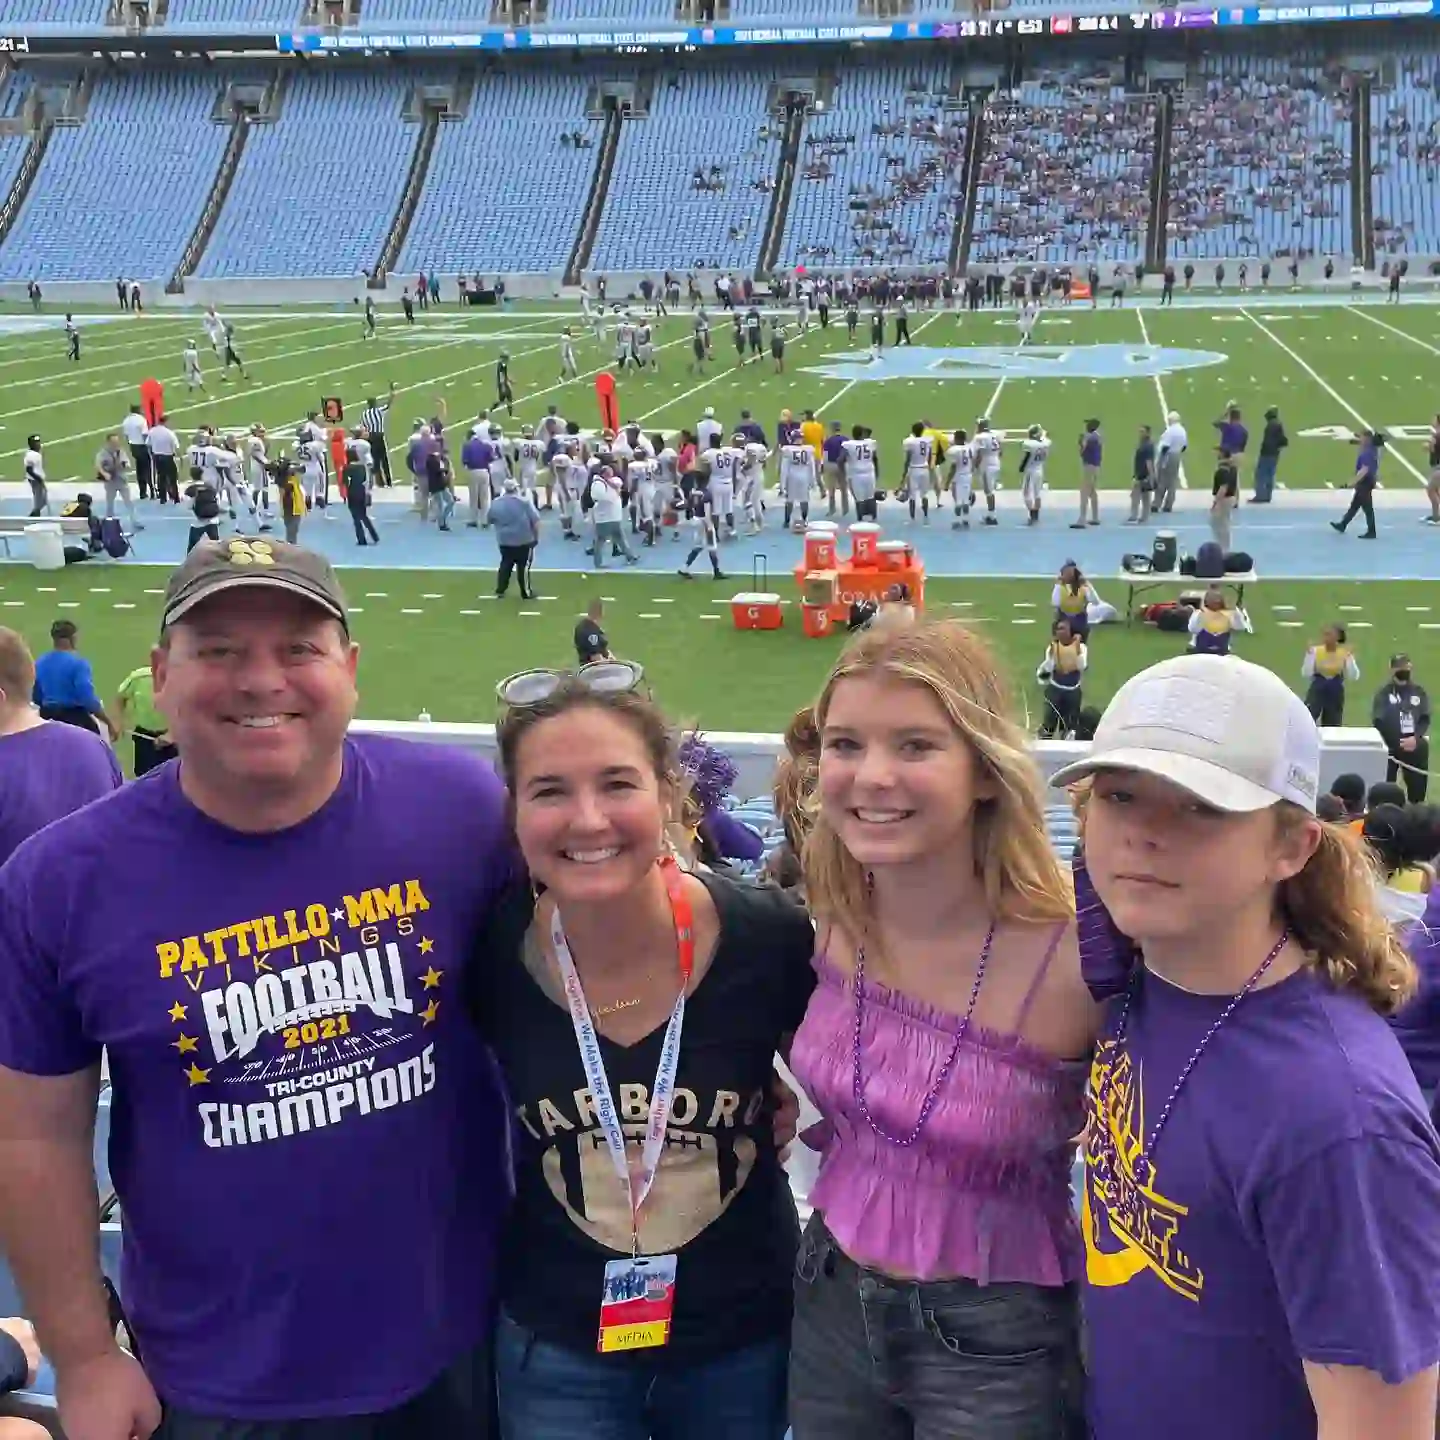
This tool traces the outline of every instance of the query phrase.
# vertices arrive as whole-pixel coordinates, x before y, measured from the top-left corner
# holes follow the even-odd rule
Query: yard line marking
[[[1363,415],[1345,400],[1341,394],[1298,354],[1244,307],[1240,307],[1240,313],[1249,320],[1280,349],[1293,360],[1344,410],[1363,428],[1371,428]],[[1427,483],[1426,478],[1414,464],[1395,447],[1387,447],[1398,463],[1410,473],[1422,486]]]
[[[1364,310],[1353,306],[1347,308],[1371,323],[1399,337],[1407,340],[1436,356],[1440,356],[1440,348],[1375,316],[1369,314]]]
[[[1162,427],[1168,426],[1168,417],[1170,410],[1160,376],[1156,374],[1153,378],[1161,413]],[[1139,322],[1143,342],[1148,348],[1151,344],[1143,308],[1136,307],[1134,311]],[[1183,460],[1179,466],[1179,488],[1188,489],[1188,478]]]

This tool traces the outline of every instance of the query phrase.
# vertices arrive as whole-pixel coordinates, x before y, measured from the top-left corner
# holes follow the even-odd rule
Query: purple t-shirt
[[[1138,979],[1123,1053],[1102,1039],[1092,1070],[1092,1095],[1107,1097],[1090,1124],[1082,1221],[1086,1251],[1091,1415],[1094,1440],[1216,1440],[1315,1440],[1316,1424],[1301,1361],[1362,1367],[1395,1384],[1440,1360],[1440,1147],[1409,1068],[1387,1024],[1354,996],[1335,991],[1309,969],[1247,996],[1216,1034],[1181,1091],[1152,1155],[1154,1170],[1148,1189],[1134,1183],[1133,1156],[1143,1130],[1146,1145],[1182,1071],[1230,997],[1187,993],[1145,971]]]
[[[826,461],[833,464],[840,464],[844,455],[844,444],[847,437],[842,434],[831,434],[824,439],[823,446],[823,453]]]
[[[509,1199],[506,1111],[490,1057],[465,1021],[457,996],[473,936],[510,869],[503,787],[482,758],[453,749],[365,735],[347,740],[341,786],[315,816],[281,834],[243,835],[215,824],[182,795],[178,765],[166,766],[28,841],[0,873],[0,1064],[29,1074],[60,1075],[94,1064],[105,1046],[113,1084],[110,1166],[124,1217],[123,1293],[151,1378],[164,1402],[241,1421],[383,1412],[417,1393],[487,1333],[496,1231]]]
[[[1102,440],[1098,430],[1084,433],[1081,443],[1081,456],[1082,464],[1092,466],[1099,466],[1102,461]]]
[[[88,729],[56,722],[48,722],[27,730],[0,737],[0,866],[26,838],[50,823],[116,790],[124,781],[112,749],[96,734]]]
[[[1440,888],[1432,889],[1424,912],[1419,920],[1406,928],[1405,935],[1406,947],[1418,970],[1419,982],[1416,996],[1391,1023],[1423,1092],[1432,1093],[1440,1102]]]

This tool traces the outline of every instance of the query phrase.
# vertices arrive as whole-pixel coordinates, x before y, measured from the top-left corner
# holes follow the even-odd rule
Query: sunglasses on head
[[[630,693],[640,688],[644,680],[643,666],[631,661],[604,660],[591,662],[575,670],[534,669],[516,673],[499,682],[495,691],[501,704],[511,709],[532,707],[544,703],[564,684],[574,682],[597,694]]]

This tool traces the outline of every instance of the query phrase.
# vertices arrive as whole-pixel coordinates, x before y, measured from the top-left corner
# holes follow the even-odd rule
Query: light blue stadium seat
[[[1388,253],[1424,254],[1440,251],[1440,101],[1437,97],[1437,74],[1440,70],[1435,54],[1400,53],[1394,58],[1394,89],[1375,82],[1370,99],[1372,184],[1372,201],[1377,259]],[[1397,131],[1386,130],[1387,120],[1397,121]],[[1408,122],[1408,133],[1399,132],[1399,121]]]
[[[781,266],[839,267],[866,264],[943,265],[948,258],[960,198],[967,125],[964,112],[942,109],[950,75],[948,61],[933,59],[883,62],[840,68],[833,99],[824,113],[807,118],[780,255]],[[872,134],[873,124],[898,121],[941,122],[947,133],[944,142],[911,134],[886,136]],[[864,195],[878,199],[869,216],[887,221],[891,229],[870,228],[861,222],[866,212],[850,208],[852,198]],[[897,194],[896,185],[902,174],[926,175],[913,194]],[[822,154],[823,146],[809,142],[853,136],[842,153]],[[829,167],[828,178],[805,178],[811,164]],[[901,158],[901,165],[887,164],[887,156]]]
[[[37,24],[48,27],[102,25],[108,8],[108,0],[7,0],[6,4],[0,7],[0,22],[7,27]]]
[[[22,165],[29,144],[29,136],[0,136],[0,197],[7,196]]]
[[[993,96],[986,109],[986,145],[977,182],[970,260],[981,262],[1134,262],[1144,257],[1158,103],[1153,97],[1129,95],[1110,79],[1118,64],[1091,64],[1050,72]]]
[[[756,183],[774,179],[782,138],[781,126],[764,109],[775,71],[746,70],[683,72],[657,81],[647,118],[624,121],[608,194],[589,261],[590,271],[686,269],[697,266],[752,270],[757,260],[771,203],[771,193],[756,188]],[[697,189],[692,176],[697,166],[708,174],[712,163],[721,166],[721,189]]]
[[[1172,135],[1166,254],[1173,260],[1348,252],[1351,247],[1350,101],[1328,77],[1318,57],[1224,54],[1203,55],[1183,95],[1176,99]]]
[[[350,69],[292,74],[278,122],[253,126],[225,204],[196,273],[201,278],[268,277],[356,277],[377,262],[406,181],[419,130],[401,118],[406,96],[424,74]],[[340,190],[353,198],[339,200]]]
[[[242,30],[275,28],[284,29],[297,25],[301,15],[301,0],[170,0],[164,28],[168,30],[231,27]]]
[[[170,279],[210,190],[228,136],[226,128],[209,120],[220,82],[208,73],[167,71],[114,75],[96,81],[82,125],[57,128],[0,255],[0,280],[56,279],[97,280],[125,278]]]
[[[521,73],[494,73],[478,77],[468,113],[463,120],[441,123],[426,181],[395,271],[404,276],[432,268],[441,273],[563,270],[575,245],[599,152],[601,123],[583,116],[590,77],[528,70]],[[587,149],[560,143],[562,134],[580,132],[591,142]]]

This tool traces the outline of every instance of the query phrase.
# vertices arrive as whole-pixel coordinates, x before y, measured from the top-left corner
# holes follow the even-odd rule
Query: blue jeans
[[[774,1339],[704,1362],[676,1368],[649,1368],[630,1359],[581,1352],[549,1344],[502,1313],[497,1329],[495,1353],[501,1440],[782,1440],[786,1432],[786,1379],[789,1348],[783,1339]]]
[[[1254,473],[1255,499],[1260,502],[1268,502],[1272,499],[1279,456],[1262,456],[1257,457]]]

